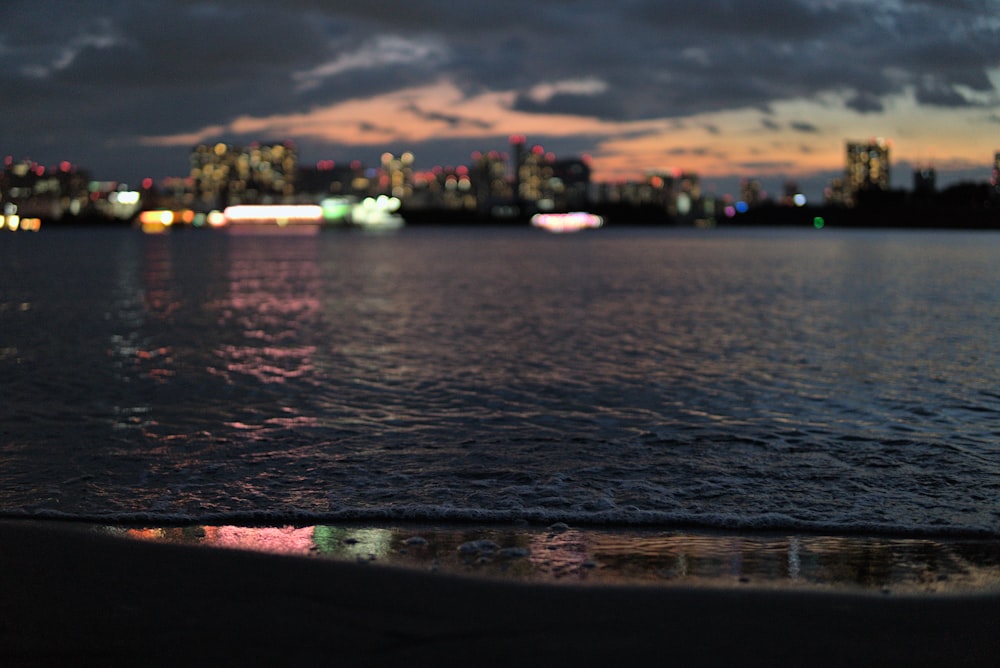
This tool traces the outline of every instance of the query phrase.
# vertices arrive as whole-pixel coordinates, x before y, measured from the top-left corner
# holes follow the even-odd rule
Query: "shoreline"
[[[791,660],[816,665],[994,665],[1000,654],[1000,592],[922,595],[727,587],[552,584],[427,572],[411,568],[132,539],[53,522],[1,521],[0,528],[0,657],[5,665],[102,664],[117,661],[150,665],[234,665],[282,663],[322,659],[365,666],[407,661],[419,665],[455,663],[553,665],[671,659],[693,665],[717,665],[726,661],[756,666]]]
[[[91,525],[92,530],[140,540],[183,545],[238,549],[345,562],[361,562],[435,573],[551,584],[682,586],[793,589],[917,594],[1000,592],[1000,540],[941,537],[745,532],[653,528],[512,524],[507,525],[384,523],[249,525],[212,523],[169,526],[121,526]]]

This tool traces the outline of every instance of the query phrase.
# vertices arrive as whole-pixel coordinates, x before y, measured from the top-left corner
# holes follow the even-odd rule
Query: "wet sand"
[[[389,566],[122,539],[73,525],[10,521],[0,523],[0,665],[287,665],[305,663],[364,665],[621,665],[638,661],[691,665],[772,665],[792,662],[803,665],[997,665],[1000,655],[1000,594],[922,595],[727,587],[558,585],[431,573]]]

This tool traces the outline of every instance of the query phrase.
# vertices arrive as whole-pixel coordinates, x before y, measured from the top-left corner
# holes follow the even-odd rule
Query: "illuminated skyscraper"
[[[413,193],[413,170],[414,154],[405,151],[401,156],[395,156],[391,153],[387,152],[381,155],[381,171],[379,175],[379,193],[393,196],[402,199],[408,199]]]
[[[517,201],[525,205],[543,210],[551,210],[554,205],[550,188],[555,158],[554,154],[546,152],[541,145],[533,145],[529,151],[518,150],[520,160],[516,164]]]
[[[212,145],[200,145],[194,148],[190,156],[191,175],[197,196],[204,201],[220,207],[241,203],[264,203],[278,201],[293,195],[298,166],[297,154],[294,146],[288,143],[265,145],[254,143],[247,149],[223,143]]]
[[[515,203],[519,203],[521,198],[520,191],[520,167],[523,161],[526,138],[524,135],[512,135],[510,138],[511,158],[512,162],[511,167],[512,186]]]
[[[852,203],[857,203],[858,194],[873,191],[889,191],[890,175],[889,145],[886,140],[879,138],[864,143],[856,142],[848,142],[846,146],[846,171],[845,178],[847,193]]]

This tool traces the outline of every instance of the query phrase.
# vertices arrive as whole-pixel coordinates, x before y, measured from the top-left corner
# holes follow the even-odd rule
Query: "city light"
[[[147,234],[162,234],[172,225],[175,219],[175,215],[173,211],[167,210],[148,210],[140,213],[138,218],[141,230]]]
[[[323,218],[323,208],[318,205],[283,205],[237,205],[226,207],[223,211],[223,216],[227,223],[231,224],[248,223],[273,223],[278,225],[301,224],[313,224],[321,222]]]
[[[914,196],[889,187],[889,140],[846,141],[845,170],[828,184],[819,203],[807,198],[795,181],[785,181],[780,198],[770,196],[758,178],[743,178],[738,195],[717,194],[695,173],[675,167],[650,170],[642,181],[595,182],[587,156],[562,158],[518,134],[509,136],[509,151],[472,150],[471,163],[416,169],[413,152],[381,152],[378,165],[366,166],[360,161],[318,160],[315,167],[301,165],[293,142],[270,144],[252,142],[244,147],[219,142],[199,145],[191,151],[187,176],[166,178],[155,185],[151,178],[142,179],[142,190],[132,190],[123,182],[94,180],[84,169],[65,161],[50,170],[27,158],[19,162],[7,155],[0,177],[0,199],[22,210],[5,212],[0,224],[5,229],[25,229],[25,217],[56,221],[61,219],[133,221],[151,233],[181,224],[200,228],[247,224],[281,228],[344,224],[388,230],[404,223],[399,211],[405,206],[415,222],[432,220],[430,213],[441,213],[448,222],[465,213],[470,223],[486,220],[528,220],[534,214],[559,214],[567,217],[532,219],[534,226],[565,232],[596,226],[576,219],[583,210],[611,216],[614,224],[657,223],[704,227],[719,224],[809,224],[812,214],[795,217],[788,209],[809,207],[856,209],[851,221],[868,221],[867,212],[890,203],[897,210],[892,225],[933,224],[942,210],[965,200],[966,226],[995,228],[1000,225],[993,202],[1000,196],[1000,186],[993,185],[959,195],[954,186],[937,191],[934,169],[923,165],[914,175]],[[995,158],[990,174],[994,184],[1000,158]],[[826,218],[840,222],[839,213]]]
[[[327,198],[321,201],[320,205],[323,211],[323,219],[329,222],[338,222],[343,221],[348,218],[351,213],[354,203],[351,198],[342,197],[336,198]]]
[[[351,217],[354,224],[370,228],[390,229],[401,226],[403,222],[402,218],[396,213],[402,204],[398,198],[381,195],[377,197],[367,197],[352,208]]]
[[[117,191],[109,194],[109,202],[125,205],[132,205],[137,204],[140,200],[140,193],[136,191]]]
[[[206,220],[210,227],[216,228],[226,226],[226,219],[223,213],[217,210],[214,210],[207,213]]]
[[[586,229],[595,229],[601,227],[604,222],[602,217],[584,212],[573,212],[569,213],[547,213],[535,214],[531,219],[531,225],[556,233],[562,233],[575,232]]]
[[[171,226],[175,221],[175,212],[168,210],[148,210],[140,213],[139,218],[140,223],[144,225],[154,225]]]

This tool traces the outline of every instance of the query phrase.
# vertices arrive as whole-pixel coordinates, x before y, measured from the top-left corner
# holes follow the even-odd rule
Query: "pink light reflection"
[[[245,549],[284,554],[309,554],[314,548],[313,535],[315,527],[276,527],[206,526],[204,543],[212,546],[239,549]]]

